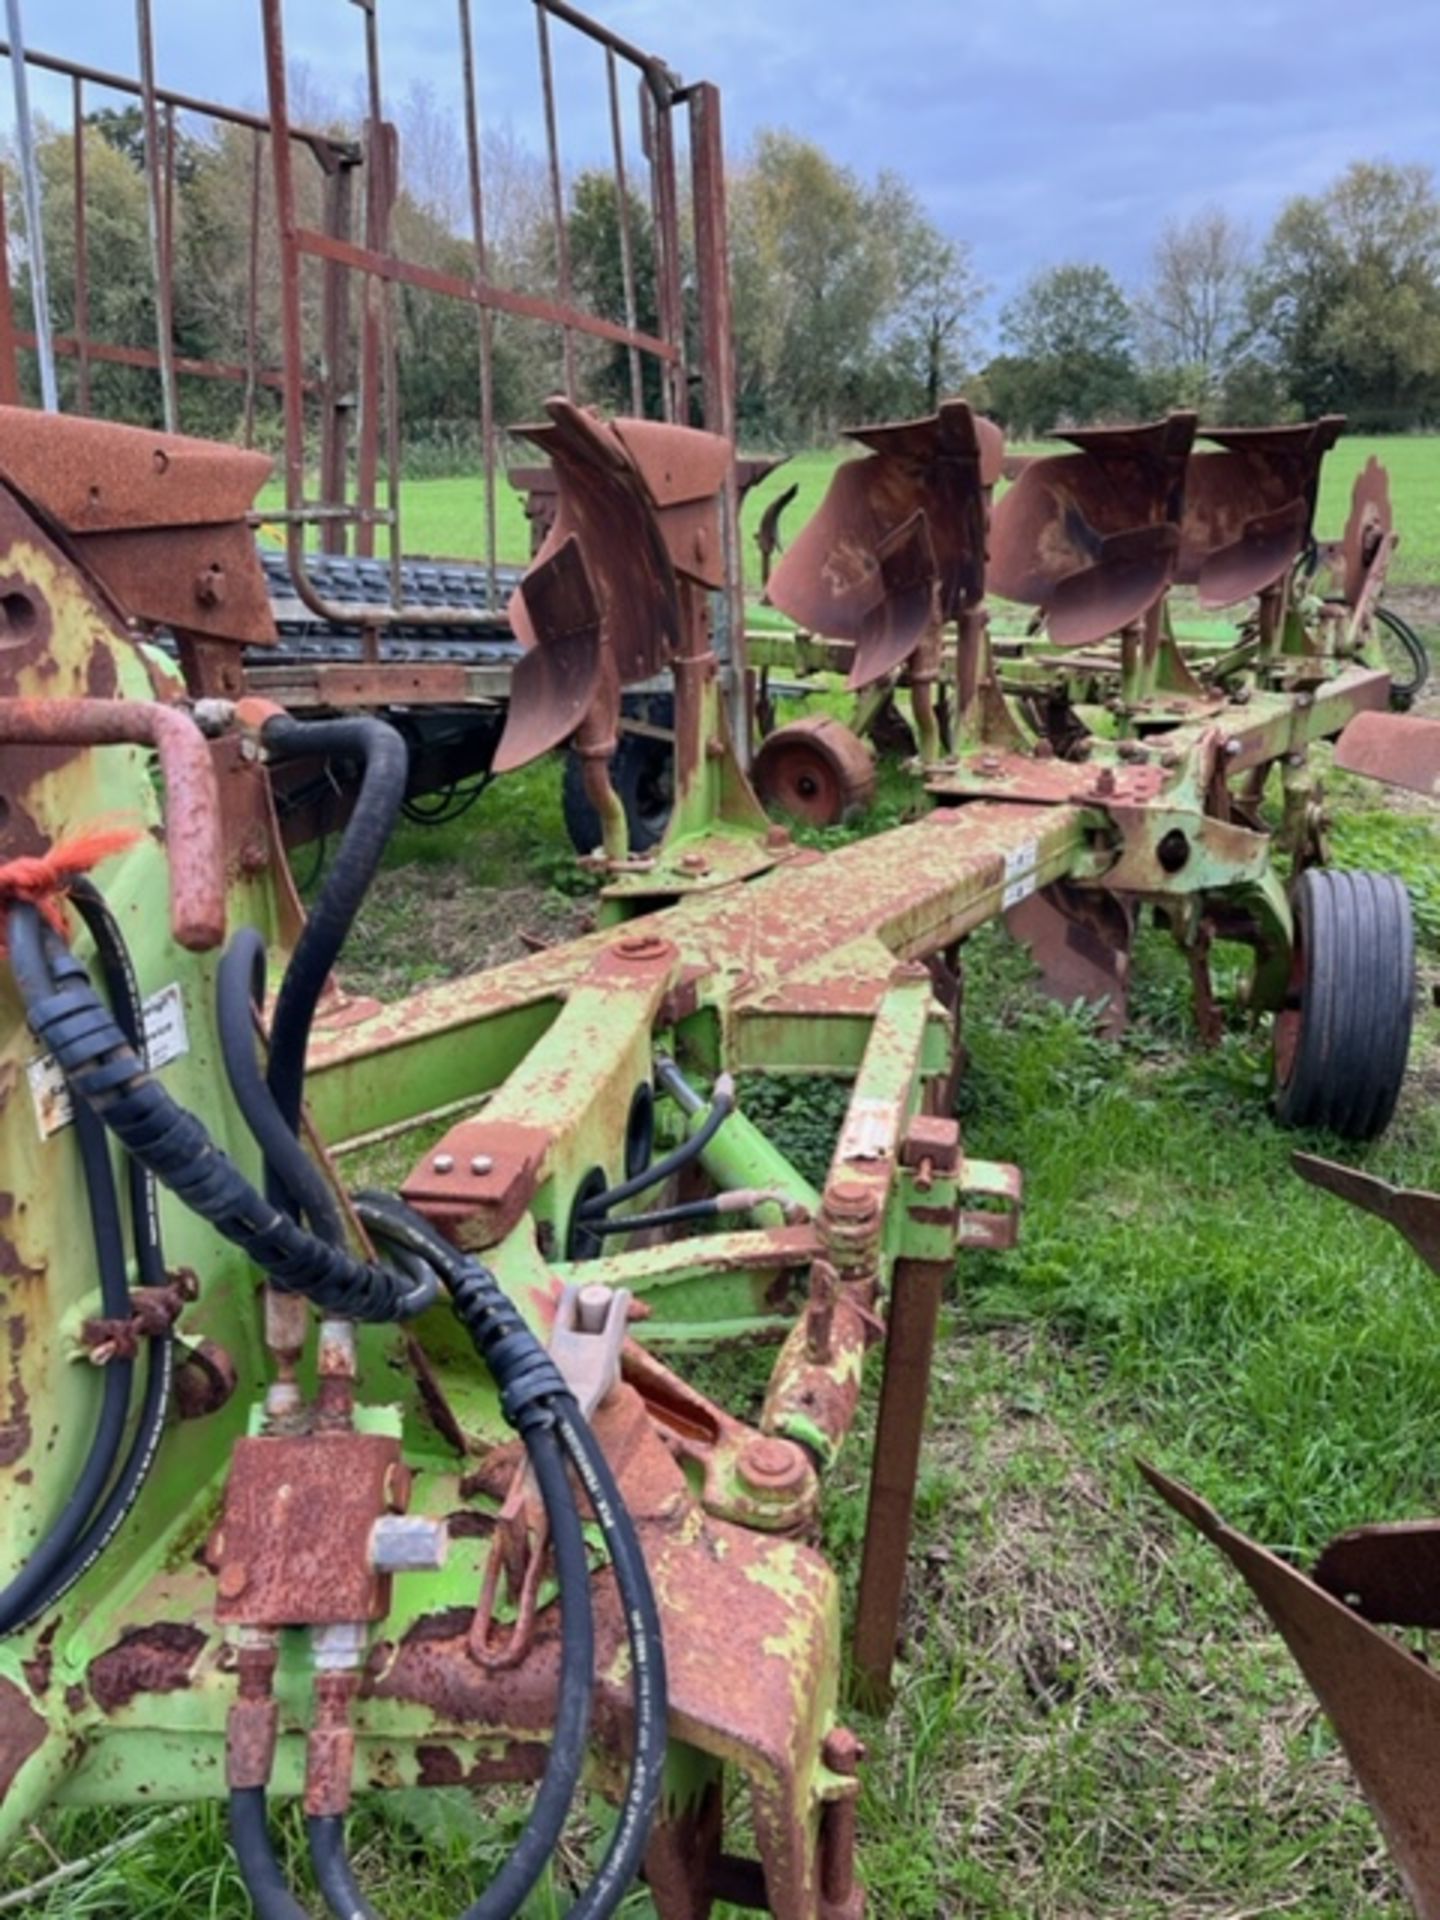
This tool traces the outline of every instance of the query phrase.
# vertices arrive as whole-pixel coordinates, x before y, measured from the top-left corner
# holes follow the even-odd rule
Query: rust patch
[[[6,1324],[9,1365],[6,1415],[0,1422],[0,1467],[12,1466],[28,1452],[33,1436],[27,1395],[20,1369],[20,1362],[26,1335],[26,1322],[23,1316],[11,1315]]]
[[[9,1680],[0,1678],[0,1804],[4,1800],[22,1767],[41,1746],[46,1738],[46,1725],[19,1687]]]
[[[37,1642],[34,1654],[21,1665],[33,1693],[37,1696],[42,1696],[47,1692],[53,1672],[53,1642],[61,1622],[57,1620],[47,1627]]]
[[[206,1634],[198,1627],[177,1623],[164,1623],[127,1632],[116,1645],[92,1661],[88,1670],[89,1689],[97,1704],[106,1714],[117,1712],[141,1693],[166,1693],[182,1690],[189,1684],[191,1671],[206,1642]]]

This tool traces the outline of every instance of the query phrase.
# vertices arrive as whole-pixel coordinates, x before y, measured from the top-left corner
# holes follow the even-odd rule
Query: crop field
[[[1216,1050],[1196,1046],[1184,963],[1158,931],[1140,938],[1130,1030],[1104,1041],[1087,1015],[1039,999],[1022,955],[994,930],[969,943],[966,993],[970,1064],[960,1107],[971,1151],[1020,1163],[1027,1177],[1022,1245],[1011,1254],[966,1256],[956,1272],[939,1345],[897,1695],[887,1715],[854,1719],[867,1745],[860,1856],[875,1920],[1395,1920],[1410,1910],[1313,1698],[1236,1577],[1145,1489],[1134,1462],[1145,1455],[1188,1481],[1237,1525],[1304,1559],[1343,1526],[1440,1512],[1440,1287],[1397,1238],[1298,1181],[1288,1168],[1296,1144],[1324,1148],[1407,1185],[1440,1182],[1440,841],[1436,808],[1332,776],[1335,861],[1401,874],[1416,905],[1421,971],[1410,1080],[1391,1134],[1368,1150],[1280,1133],[1268,1115],[1266,1041],[1235,1011]],[[519,951],[521,930],[556,936],[584,925],[592,899],[566,853],[554,761],[499,783],[461,823],[399,832],[342,975],[390,995]],[[0,1869],[0,1915],[244,1919],[248,1911],[216,1807],[159,1812],[50,1814]],[[379,1911],[402,1920],[443,1920],[473,1899],[519,1823],[519,1799],[427,1791],[365,1802],[353,1819],[356,1864]],[[1319,531],[1338,534],[1352,475],[1372,450],[1389,464],[1403,541],[1394,578],[1440,647],[1440,440],[1346,441],[1330,460]],[[816,1177],[824,1169],[844,1089],[754,1081],[741,1101]],[[475,481],[416,482],[408,491],[407,547],[474,553]],[[858,1568],[874,1379],[864,1418],[838,1469],[826,1517],[826,1549],[851,1583]],[[821,839],[898,824],[919,803],[900,769],[886,766],[870,819]],[[793,524],[816,502],[835,455],[808,454],[767,484],[802,483]],[[757,1407],[768,1356],[713,1362],[730,1398]],[[298,1817],[278,1818],[296,1883],[309,1885]],[[525,1920],[565,1913],[564,1873],[530,1900]],[[594,1847],[605,1816],[598,1800],[573,1835],[573,1863]],[[77,1860],[85,1871],[31,1898],[25,1890]],[[641,1890],[622,1909],[633,1920],[654,1912]],[[140,1842],[107,1859],[94,1854],[138,1831]]]

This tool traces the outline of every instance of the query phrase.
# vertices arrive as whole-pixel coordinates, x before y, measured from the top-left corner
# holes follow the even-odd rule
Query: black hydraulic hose
[[[317,1884],[328,1908],[336,1920],[381,1920],[381,1916],[365,1897],[356,1880],[345,1846],[345,1821],[340,1815],[309,1816],[306,1823],[310,1857]]]
[[[60,1514],[0,1596],[0,1635],[11,1632],[31,1620],[64,1570],[113,1473],[127,1422],[133,1377],[133,1362],[117,1358],[104,1368],[99,1417],[80,1472]],[[74,1121],[90,1212],[103,1308],[107,1317],[128,1318],[130,1307],[119,1206],[104,1126],[78,1101]],[[10,961],[23,998],[27,1000],[48,978],[41,941],[41,921],[34,907],[12,908],[9,929]]]
[[[83,967],[29,905],[12,905],[8,919],[12,961],[20,950],[34,963],[16,969],[32,1030],[59,1062],[78,1101],[92,1109],[128,1150],[185,1204],[246,1253],[280,1290],[303,1293],[325,1311],[361,1320],[386,1321],[406,1317],[419,1306],[405,1277],[317,1239],[261,1195],[216,1147],[202,1123],[180,1106],[148,1072],[91,985]]]
[[[568,1389],[553,1390],[542,1376],[526,1372],[526,1391],[547,1396],[560,1443],[589,1499],[604,1539],[621,1599],[632,1663],[634,1696],[634,1740],[626,1792],[607,1852],[589,1887],[570,1910],[567,1920],[603,1920],[615,1911],[639,1871],[663,1782],[668,1710],[663,1639],[658,1609],[640,1543],[610,1467]],[[355,1196],[360,1217],[376,1236],[394,1235],[430,1260],[451,1287],[456,1309],[499,1380],[494,1355],[531,1346],[535,1363],[560,1380],[545,1352],[486,1269],[448,1246],[420,1215],[388,1196],[365,1193]],[[484,1908],[469,1908],[461,1920],[481,1920]]]
[[[310,912],[278,991],[272,1024],[269,1083],[281,1113],[293,1132],[298,1130],[307,1047],[314,1013],[324,986],[373,879],[404,800],[408,776],[408,753],[403,739],[393,727],[369,716],[304,723],[283,714],[266,721],[260,736],[267,753],[281,759],[303,754],[338,754],[360,759],[364,769],[359,795],[317,902]]]
[[[588,1887],[570,1910],[566,1920],[609,1920],[640,1872],[662,1789],[668,1733],[668,1699],[663,1637],[658,1607],[638,1537],[607,1460],[574,1402],[556,1414],[561,1443],[591,1503],[604,1538],[621,1598],[632,1665],[633,1743],[626,1791],[607,1851]]]
[[[645,1213],[586,1222],[586,1231],[597,1236],[614,1235],[664,1226],[715,1218],[725,1211],[744,1211],[753,1200],[740,1206],[722,1206],[720,1196],[710,1196]]]
[[[126,1461],[105,1499],[33,1611],[50,1607],[84,1575],[109,1545],[135,1505],[154,1464],[162,1438],[173,1382],[176,1343],[171,1331],[153,1335],[148,1344],[147,1378],[138,1419]],[[76,880],[70,896],[92,934],[111,1003],[124,1033],[139,1052],[144,1052],[144,1007],[130,954],[118,924],[103,897],[88,879]],[[132,1159],[127,1164],[133,1236],[141,1285],[160,1288],[168,1282],[161,1237],[156,1183],[147,1171]]]
[[[1403,700],[1413,701],[1428,681],[1430,670],[1429,653],[1424,641],[1409,623],[1392,609],[1382,604],[1377,604],[1374,609],[1375,617],[1399,640],[1412,668],[1411,677],[1402,681],[1392,681],[1396,695]]]
[[[588,1223],[606,1214],[615,1206],[657,1186],[699,1158],[735,1106],[734,1089],[726,1075],[717,1082],[709,1113],[701,1126],[675,1149],[627,1180],[594,1196],[583,1203],[578,1217]]]
[[[555,1853],[580,1777],[588,1737],[593,1679],[594,1650],[589,1568],[583,1530],[550,1414],[538,1406],[522,1435],[551,1529],[560,1606],[561,1664],[557,1710],[546,1768],[520,1838],[486,1891],[464,1912],[463,1920],[511,1920]],[[336,1920],[374,1920],[374,1910],[359,1892],[344,1849],[344,1822],[337,1818],[307,1822],[315,1877]]]
[[[264,1155],[269,1195],[280,1205],[282,1194],[289,1202],[286,1211],[303,1215],[314,1232],[334,1246],[343,1243],[344,1233],[339,1206],[327,1182],[281,1113],[256,1055],[254,1013],[264,1002],[266,957],[264,940],[256,928],[240,928],[222,958],[217,975],[216,991],[218,1035],[229,1085],[249,1129]]]
[[[229,1800],[229,1821],[231,1842],[246,1890],[254,1907],[257,1920],[309,1920],[309,1916],[293,1894],[276,1859],[269,1834],[265,1791],[261,1788],[233,1788]]]

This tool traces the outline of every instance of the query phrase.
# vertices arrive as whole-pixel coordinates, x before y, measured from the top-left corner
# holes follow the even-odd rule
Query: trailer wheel
[[[815,827],[836,825],[868,804],[875,790],[875,764],[867,747],[851,730],[829,715],[820,715],[793,722],[772,731],[755,755],[751,777],[762,803]]]
[[[1276,1114],[1282,1125],[1324,1129],[1356,1141],[1376,1138],[1391,1120],[1403,1080],[1411,1032],[1415,987],[1414,934],[1409,896],[1398,878],[1383,874],[1309,869],[1294,888],[1295,941],[1287,1000],[1274,1020],[1273,1069]]]
[[[673,806],[673,755],[670,741],[639,734],[622,733],[610,766],[612,784],[626,814],[630,849],[634,854],[649,850],[664,836]],[[574,752],[567,754],[562,789],[562,810],[567,831],[577,854],[590,854],[601,846],[603,837],[600,820],[585,791],[582,762]]]

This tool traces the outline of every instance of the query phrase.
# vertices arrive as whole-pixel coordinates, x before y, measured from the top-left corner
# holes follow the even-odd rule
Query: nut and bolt
[[[823,1202],[824,1212],[833,1219],[855,1224],[871,1224],[879,1218],[879,1205],[876,1195],[870,1187],[857,1182],[835,1181],[826,1186]]]
[[[477,1154],[472,1156],[468,1166],[472,1175],[480,1176],[487,1175],[493,1171],[494,1163],[493,1157],[488,1154]]]
[[[796,1491],[804,1485],[808,1476],[808,1464],[797,1443],[778,1437],[762,1437],[750,1441],[741,1452],[737,1464],[738,1476],[750,1490],[759,1494],[781,1494]]]
[[[666,952],[668,943],[652,933],[634,933],[626,936],[617,943],[616,952],[625,959],[634,961],[649,960],[660,957]]]
[[[446,1522],[426,1516],[392,1514],[376,1519],[370,1535],[370,1562],[374,1571],[381,1574],[436,1571],[444,1567],[448,1556],[449,1538]]]

